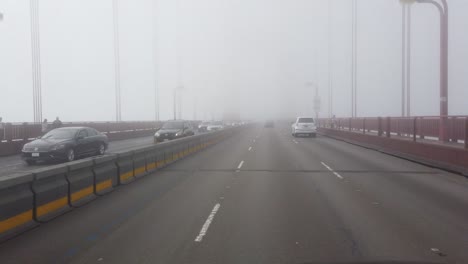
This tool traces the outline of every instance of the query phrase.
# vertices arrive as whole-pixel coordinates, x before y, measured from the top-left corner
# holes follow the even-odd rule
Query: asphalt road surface
[[[468,263],[468,182],[466,178],[328,138],[292,138],[288,125],[271,128],[256,127],[247,129],[221,143],[134,182],[65,215],[0,245],[0,263],[234,263],[310,263],[382,260],[430,261],[437,263]]]
[[[21,158],[21,155],[12,155],[14,156],[0,157],[0,177],[12,174],[12,173],[29,171],[46,166],[50,164],[40,164],[32,166],[27,165]],[[116,152],[135,147],[138,147],[153,144],[153,137],[152,136],[148,137],[144,137],[124,140],[116,141],[109,142],[109,147],[106,153]]]

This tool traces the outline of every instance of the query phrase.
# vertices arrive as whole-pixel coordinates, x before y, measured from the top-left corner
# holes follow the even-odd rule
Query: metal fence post
[[[417,136],[417,118],[416,116],[413,120],[413,141],[416,142]]]
[[[386,124],[387,122],[386,129],[386,137],[390,138],[391,134],[390,131],[391,133],[391,118],[389,117],[387,117],[386,122],[387,120]]]
[[[449,141],[452,142],[457,142],[456,135],[456,128],[455,130],[456,124],[456,119],[457,118],[453,117],[449,120],[452,122],[449,122]]]
[[[353,130],[352,129],[352,122],[350,117],[349,119],[349,131]]]
[[[383,132],[382,131],[382,118],[380,117],[378,117],[378,136],[382,136]]]
[[[12,123],[6,123],[4,129],[4,139],[10,142],[11,140],[12,142],[13,136],[13,127]]]
[[[363,134],[366,134],[366,118],[363,118]]]
[[[22,137],[24,141],[27,141],[28,137],[28,125],[25,121],[23,124],[22,122],[22,128],[23,134],[22,132]]]
[[[468,151],[468,117],[466,117],[465,120],[465,139],[464,137],[465,145],[465,149],[467,149]]]

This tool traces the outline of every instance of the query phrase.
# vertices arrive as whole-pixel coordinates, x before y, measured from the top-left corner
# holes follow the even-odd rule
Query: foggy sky
[[[203,119],[220,118],[224,112],[238,111],[245,118],[279,118],[313,114],[312,102],[314,91],[306,83],[317,83],[322,101],[320,116],[328,116],[328,48],[332,49],[334,112],[338,116],[350,116],[351,107],[351,0],[332,0],[332,43],[328,44],[328,1],[322,0],[178,0],[119,0],[119,13],[122,102],[122,116],[124,120],[155,120],[155,102],[159,102],[160,119],[170,119],[173,115],[173,89],[181,85],[183,118]],[[43,117],[50,119],[60,116],[63,121],[96,120],[115,120],[113,25],[111,0],[86,0],[74,1],[40,0],[40,19],[43,107]],[[397,116],[401,114],[401,7],[398,0],[358,0],[358,116]],[[28,121],[33,120],[29,0],[0,0],[0,12],[4,13],[4,21],[0,23],[0,115],[5,122]],[[439,25],[437,10],[429,5],[413,5],[412,52],[412,115],[438,115],[439,81]],[[468,48],[468,0],[450,0],[449,111],[451,115],[468,114]]]

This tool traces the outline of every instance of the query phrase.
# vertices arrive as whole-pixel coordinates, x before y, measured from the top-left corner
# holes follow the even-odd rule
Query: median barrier
[[[147,148],[145,147],[146,148],[141,148],[134,151],[133,155],[134,177],[137,178],[145,176],[147,174],[146,167],[146,158]]]
[[[128,152],[123,152],[118,154],[117,156],[117,160],[116,164],[118,168],[119,182],[119,184],[125,184],[129,183],[135,179],[134,174],[133,155],[133,151],[126,151]]]
[[[31,183],[33,180],[33,174],[30,173],[26,174],[17,174],[0,178],[0,243],[10,238],[34,227],[38,225],[34,220],[33,216],[34,206],[34,200],[33,193],[31,189]]]
[[[154,155],[157,169],[158,169],[162,168],[166,166],[166,161],[165,163],[166,157],[166,151],[167,147],[155,147],[153,150]]]
[[[148,173],[150,173],[156,171],[158,167],[157,160],[157,147],[155,146],[150,146],[145,149],[146,167],[147,174]]]
[[[96,198],[94,190],[94,174],[92,169],[93,165],[93,159],[86,159],[84,160],[80,160],[68,163],[67,165],[68,167],[67,178],[69,185],[70,201],[70,205],[74,207],[80,206]]]
[[[34,180],[32,183],[32,188],[34,195],[34,217],[37,222],[46,222],[70,210],[71,208],[69,202],[69,184],[66,178],[67,169],[67,165],[57,165],[38,170],[33,172],[34,176]]]
[[[96,195],[104,195],[114,190],[115,187],[118,186],[118,169],[116,165],[116,156],[112,155],[108,155],[99,157],[93,159],[93,167],[95,190]]]

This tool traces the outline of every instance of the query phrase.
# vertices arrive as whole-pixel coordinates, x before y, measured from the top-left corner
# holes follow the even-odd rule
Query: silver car
[[[298,117],[294,123],[292,125],[292,135],[295,137],[303,135],[304,136],[316,137],[317,128],[316,127],[314,120],[314,118],[308,117]]]

